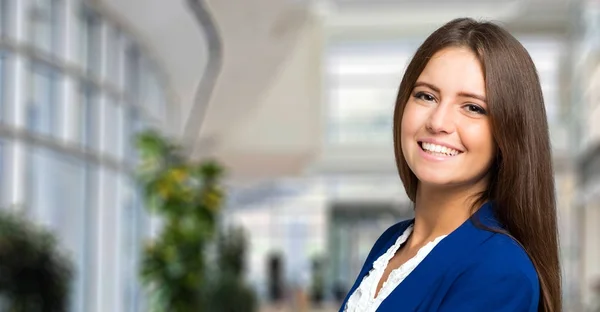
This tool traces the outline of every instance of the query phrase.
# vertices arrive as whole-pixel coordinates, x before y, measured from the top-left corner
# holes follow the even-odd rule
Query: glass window
[[[5,108],[7,99],[6,96],[5,92],[6,88],[6,78],[5,80],[6,75],[5,70],[6,72],[6,59],[5,55],[1,50],[0,53],[0,120],[4,120],[5,114]]]
[[[122,175],[121,180],[122,189],[121,204],[120,210],[122,214],[121,230],[123,243],[122,247],[123,263],[121,277],[121,281],[123,284],[124,294],[123,311],[140,311],[140,302],[142,294],[138,276],[140,256],[145,232],[145,216],[140,195],[135,183],[130,177]]]
[[[52,135],[59,126],[57,122],[58,110],[58,85],[59,87],[58,75],[56,72],[44,65],[34,63],[31,67],[30,72],[30,85],[31,89],[30,96],[27,107],[27,126],[30,130],[47,135]]]
[[[82,7],[80,14],[80,28],[81,58],[81,62],[87,72],[99,76],[100,74],[100,63],[101,59],[100,52],[100,40],[101,24],[99,16],[90,9],[86,7]]]
[[[416,48],[414,44],[372,43],[351,44],[341,43],[331,47],[328,52],[326,63],[328,97],[327,120],[327,141],[331,144],[367,144],[392,145],[392,119],[397,89],[408,61]]]
[[[120,132],[121,127],[120,123],[119,112],[119,106],[116,101],[112,97],[108,97],[105,103],[106,104],[105,111],[105,123],[106,123],[104,128],[105,132],[103,136],[106,150],[104,151],[108,154],[116,158],[120,157],[120,149],[119,151],[121,137]]]
[[[147,108],[153,119],[161,120],[165,117],[164,108],[166,100],[164,90],[157,72],[154,66],[149,66],[149,62],[146,62],[145,70],[143,75],[141,76],[142,80],[142,87],[141,94],[142,98],[140,102]]]
[[[120,78],[122,58],[122,37],[121,33],[117,27],[111,27],[109,32],[108,39],[107,49],[108,75],[108,80],[116,86],[121,87],[121,78]]]
[[[558,39],[551,37],[528,37],[520,39],[524,46],[529,52],[538,72],[543,94],[550,131],[552,145],[555,150],[563,150],[568,149],[568,129],[565,120],[562,116],[566,109],[561,105],[560,96],[559,80],[560,60],[563,48],[563,43]]]
[[[121,105],[118,105],[118,121],[120,126],[119,137],[118,141],[119,145],[118,149],[120,158],[126,158],[129,151],[129,147],[132,143],[128,141],[127,136],[128,131],[129,131],[128,127],[130,123],[128,119],[129,118],[128,113],[128,107],[125,103],[121,103]]]
[[[102,276],[103,282],[98,284],[100,291],[105,294],[104,299],[109,302],[105,305],[114,308],[110,309],[104,309],[101,311],[120,311],[116,307],[121,305],[118,299],[115,288],[122,292],[120,285],[120,260],[123,259],[120,237],[120,216],[119,195],[121,192],[121,187],[119,183],[118,173],[107,168],[101,169],[102,181],[102,191],[101,195],[104,205],[98,209],[102,209],[101,215],[98,219],[100,230],[102,236],[99,245],[100,254],[98,255],[100,259],[98,265],[103,272],[111,272]]]
[[[560,108],[558,83],[559,77],[559,65],[561,54],[561,42],[553,38],[541,37],[531,37],[527,38],[520,38],[521,42],[528,51],[537,69],[545,101],[547,114],[550,124],[554,124],[560,121]]]
[[[137,151],[135,145],[135,136],[143,129],[142,120],[139,112],[136,107],[128,107],[126,113],[126,121],[124,134],[124,138],[126,149],[126,154],[125,156],[127,161],[135,162],[137,159]]]
[[[83,278],[83,248],[85,243],[84,228],[84,212],[86,205],[85,196],[85,170],[80,161],[65,156],[43,148],[31,147],[28,156],[27,170],[29,171],[27,184],[27,194],[26,199],[29,214],[39,223],[55,233],[61,245],[68,250],[75,267],[75,276],[71,306],[71,311],[81,311],[85,309],[82,302]]]
[[[85,224],[85,236],[82,247],[83,251],[83,268],[82,272],[83,284],[82,296],[83,296],[82,302],[84,302],[86,307],[92,307],[96,306],[97,295],[96,290],[97,284],[95,272],[98,266],[97,260],[98,232],[98,219],[99,179],[97,166],[88,163],[85,169],[85,193],[86,205],[83,211],[84,215],[83,217]],[[85,311],[83,307],[75,311]]]
[[[126,52],[126,58],[125,85],[125,89],[130,97],[135,102],[139,99],[140,83],[140,62],[141,62],[139,50],[135,44],[131,43]]]
[[[0,37],[2,37],[6,36],[9,31],[9,20],[10,16],[9,11],[10,7],[9,6],[9,0],[0,0]]]
[[[98,93],[96,89],[87,85],[82,85],[79,90],[80,104],[78,118],[79,137],[81,145],[87,148],[99,149],[98,135],[99,117],[98,111],[99,104]]]
[[[59,45],[58,43],[59,25],[60,25],[59,10],[60,0],[32,0],[29,7],[28,15],[30,22],[30,36],[32,44],[36,47],[47,52],[54,52]]]
[[[382,143],[391,142],[394,103],[396,95],[396,89],[374,88],[340,88],[331,92],[330,97],[329,139],[333,143],[349,144],[354,143]]]

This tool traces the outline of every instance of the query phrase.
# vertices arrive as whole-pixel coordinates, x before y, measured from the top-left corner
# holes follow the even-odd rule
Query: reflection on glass
[[[99,145],[97,137],[98,121],[99,116],[98,111],[98,92],[93,87],[86,85],[82,85],[80,88],[79,115],[77,119],[78,125],[80,142],[84,147],[89,148],[97,149]]]
[[[5,77],[6,77],[5,71],[6,66],[5,55],[1,50],[0,52],[0,120],[4,120],[5,110],[6,97],[5,94],[6,85],[6,81]]]
[[[108,38],[107,49],[108,79],[113,85],[121,87],[120,71],[122,59],[122,45],[121,32],[115,27],[111,27]]]
[[[88,163],[85,167],[85,191],[84,189],[85,206],[82,207],[83,211],[84,229],[84,239],[82,240],[83,260],[82,258],[83,268],[81,274],[83,279],[82,286],[82,301],[87,307],[91,307],[95,306],[97,298],[97,287],[96,270],[98,267],[97,251],[98,241],[98,201],[99,197],[98,190],[98,169],[96,165]],[[84,311],[87,309],[82,309],[78,311]]]
[[[87,8],[83,7],[80,14],[80,30],[81,58],[82,64],[87,72],[99,76],[100,74],[100,26],[101,24],[100,19],[94,12]]]
[[[4,37],[8,32],[9,24],[9,18],[10,16],[8,10],[9,12],[9,5],[8,0],[0,0],[0,37]]]
[[[121,161],[135,162],[137,155],[133,139],[150,117],[162,120],[164,116],[164,87],[160,70],[154,66],[146,68],[146,51],[136,43],[137,38],[102,14],[102,10],[93,10],[82,0],[0,0],[0,39],[10,52],[0,49],[0,121],[18,116],[25,129],[14,129],[12,124],[3,124],[6,133],[19,133],[14,142],[0,136],[0,204],[19,204],[31,219],[57,233],[60,246],[68,251],[76,265],[76,279],[70,294],[73,300],[69,311],[145,311],[141,301],[142,293],[138,283],[136,258],[139,254],[140,240],[145,231],[142,203],[129,174],[130,167],[121,170]],[[4,40],[4,33],[16,34],[17,26],[23,29],[24,42],[15,46]],[[66,35],[74,35],[67,49],[75,49],[76,67],[60,61],[71,56],[63,46]],[[77,147],[62,140],[59,129],[71,129],[64,139],[75,139]],[[13,110],[14,100],[19,100],[19,112]],[[106,66],[107,77],[100,76],[102,66]],[[66,18],[68,13],[76,19],[71,22]],[[105,42],[104,32],[105,25],[108,31]],[[76,87],[71,91],[71,81]]]
[[[122,288],[119,282],[121,278],[120,273],[120,263],[124,260],[120,242],[120,215],[119,196],[121,187],[119,184],[118,172],[108,168],[103,168],[99,170],[102,178],[100,195],[104,204],[100,209],[98,224],[101,235],[101,239],[99,243],[100,259],[99,266],[103,272],[111,272],[111,274],[105,274],[100,277],[104,282],[99,284],[99,290],[113,307],[110,311],[120,311],[121,302],[116,299],[121,298]]]
[[[86,206],[85,193],[85,172],[81,162],[73,158],[39,147],[31,147],[27,159],[28,178],[27,183],[27,205],[30,216],[54,232],[68,251],[76,270],[71,306],[73,311],[83,311],[82,301],[82,274],[84,254],[84,210]]]
[[[120,210],[122,214],[122,246],[124,263],[122,267],[121,282],[123,283],[124,295],[123,311],[133,312],[140,311],[140,304],[142,296],[138,275],[140,256],[142,252],[141,248],[143,241],[145,231],[144,220],[145,215],[143,208],[140,194],[133,180],[129,176],[121,175],[121,182],[122,188],[121,205]]]
[[[139,50],[136,45],[132,44],[127,48],[126,54],[125,89],[132,101],[136,102],[139,98],[140,76],[140,54]]]
[[[126,152],[126,160],[130,162],[134,162],[137,160],[138,154],[134,144],[135,136],[138,133],[143,130],[143,125],[139,111],[136,107],[129,107],[126,114],[127,116],[127,122],[125,128],[124,135],[125,135],[124,139],[127,143],[128,148]]]
[[[56,119],[57,109],[57,101],[58,87],[57,74],[51,69],[43,65],[37,64],[32,64],[30,74],[30,84],[31,88],[30,97],[27,107],[27,128],[40,134],[53,135]]]
[[[120,147],[120,132],[121,127],[119,123],[119,106],[113,98],[108,97],[105,102],[105,124],[104,131],[103,135],[105,144],[105,152],[114,157],[117,158],[120,156],[119,146]]]
[[[57,35],[59,31],[59,20],[58,15],[60,2],[57,0],[32,0],[29,7],[28,14],[29,19],[30,35],[32,43],[35,47],[46,52],[52,52],[57,45]]]

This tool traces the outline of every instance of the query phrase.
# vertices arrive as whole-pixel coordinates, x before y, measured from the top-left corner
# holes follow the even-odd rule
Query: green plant
[[[254,291],[244,280],[245,266],[247,243],[243,230],[239,228],[232,228],[227,231],[222,233],[217,240],[217,268],[213,276],[212,282],[208,284],[206,290],[207,306],[209,311],[230,312],[252,312],[256,311],[258,307],[258,303],[256,295]]]
[[[217,241],[218,259],[218,263],[221,271],[229,273],[238,278],[242,278],[245,271],[245,260],[247,248],[247,243],[243,229],[239,228],[231,228],[227,231],[222,233]]]
[[[52,234],[28,221],[22,216],[0,210],[0,295],[8,306],[0,307],[11,312],[40,311],[57,312],[68,311],[69,294],[73,273],[72,264],[66,257],[58,252],[57,242]]]
[[[196,163],[189,162],[182,156],[181,149],[156,132],[148,131],[139,135],[137,142],[140,158],[138,177],[143,191],[147,209],[161,218],[163,222],[162,233],[146,246],[142,261],[141,277],[151,299],[151,306],[154,311],[185,312],[192,311],[205,311],[203,300],[203,288],[206,284],[205,259],[205,247],[211,242],[216,225],[216,219],[223,197],[219,184],[224,169],[215,161]]]

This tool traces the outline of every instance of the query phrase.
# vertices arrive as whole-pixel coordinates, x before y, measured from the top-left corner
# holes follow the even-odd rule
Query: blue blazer
[[[381,304],[377,310],[381,312],[417,311],[504,312],[537,312],[540,295],[538,276],[530,259],[520,245],[507,235],[484,230],[469,219],[440,242],[429,254],[396,288]],[[343,312],[349,297],[372,268],[373,264],[396,240],[415,219],[398,223],[386,230],[376,242],[369,254],[354,284],[339,311]],[[499,228],[500,226],[494,216],[492,203],[485,203],[474,215],[475,219],[485,226]]]

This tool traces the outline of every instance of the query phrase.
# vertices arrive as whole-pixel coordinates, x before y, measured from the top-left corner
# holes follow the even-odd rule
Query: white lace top
[[[350,297],[345,308],[344,312],[375,312],[380,305],[388,296],[417,266],[446,235],[438,237],[421,248],[414,257],[410,259],[390,273],[388,278],[385,282],[375,298],[376,289],[390,260],[395,254],[400,247],[409,237],[413,229],[411,224],[389,249],[374,262],[371,271],[364,277],[359,286]]]

